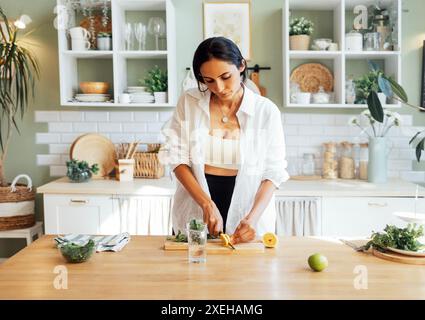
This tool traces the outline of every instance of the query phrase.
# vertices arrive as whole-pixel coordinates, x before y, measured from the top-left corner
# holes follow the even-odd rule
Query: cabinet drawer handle
[[[374,203],[370,202],[369,201],[368,206],[375,207],[386,207],[389,205],[386,203],[381,204],[379,203]]]
[[[86,204],[90,201],[88,200],[83,200],[71,199],[70,201],[71,203],[80,204]]]

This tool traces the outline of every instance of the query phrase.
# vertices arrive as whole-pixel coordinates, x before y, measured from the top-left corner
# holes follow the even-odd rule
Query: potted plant
[[[99,50],[103,50],[107,51],[112,50],[112,34],[109,32],[99,32],[97,35],[97,49]]]
[[[314,30],[314,24],[309,20],[303,17],[299,17],[301,18],[296,18],[291,20],[289,28],[290,42],[290,50],[309,50],[310,41],[310,37]]]
[[[367,98],[367,104],[372,118],[379,123],[384,123],[384,112],[381,101],[378,96],[378,89],[388,98],[393,99],[418,110],[425,111],[425,108],[413,105],[408,102],[408,97],[403,87],[391,77],[384,74],[379,68],[377,64],[371,61],[368,61],[369,66],[372,71],[378,72],[378,88],[374,87],[372,87]],[[417,132],[408,143],[416,149],[416,158],[419,163],[423,150],[425,149],[425,130]]]
[[[167,95],[168,81],[167,72],[162,71],[156,64],[155,67],[149,71],[148,70],[148,75],[144,79],[144,81],[140,80],[139,79],[139,83],[146,86],[148,91],[154,94],[155,99],[155,103],[167,103]]]
[[[0,8],[0,20],[3,20],[0,26],[0,99],[1,117],[2,126],[0,132],[0,203],[5,202],[9,203],[8,216],[4,217],[0,214],[0,230],[4,230],[24,228],[34,225],[35,221],[34,212],[34,206],[35,192],[32,190],[30,178],[26,175],[17,175],[11,186],[6,180],[4,169],[4,165],[13,133],[15,129],[19,134],[18,120],[22,119],[27,109],[30,96],[34,97],[35,82],[39,77],[39,68],[37,59],[34,55],[24,44],[21,37],[18,39],[19,28],[15,25],[10,23],[1,6]],[[25,177],[28,181],[28,186],[15,184],[20,177]],[[27,215],[20,215],[18,211],[24,208],[28,212],[33,212]],[[17,215],[12,215],[15,211]]]
[[[376,92],[380,101],[381,105],[386,105],[386,95],[384,94],[379,86],[378,81],[379,77],[383,75],[383,72],[378,69],[376,70],[371,70],[366,74],[359,78],[353,81],[355,86],[356,96],[355,104],[367,104],[367,99],[369,95],[372,91]]]
[[[67,175],[69,179],[73,182],[85,182],[89,180],[92,176],[93,172],[95,175],[99,170],[98,164],[94,164],[91,166],[89,166],[88,162],[84,161],[79,161],[75,159],[71,159],[71,160],[66,162],[67,170]]]

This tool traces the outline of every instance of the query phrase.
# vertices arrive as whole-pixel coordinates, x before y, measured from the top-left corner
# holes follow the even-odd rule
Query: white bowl
[[[409,223],[424,224],[425,226],[425,213],[405,212],[394,212],[393,214],[404,221],[408,222]]]

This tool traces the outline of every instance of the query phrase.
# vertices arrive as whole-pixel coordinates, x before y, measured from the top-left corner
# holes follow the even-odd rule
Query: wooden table
[[[321,238],[281,238],[277,249],[267,249],[265,253],[237,255],[208,255],[206,264],[188,264],[187,252],[174,252],[161,250],[165,237],[133,236],[130,242],[122,251],[117,253],[109,252],[97,253],[87,262],[80,264],[67,264],[54,246],[53,236],[43,236],[21,251],[0,266],[0,299],[256,299],[425,299],[425,266],[399,264],[383,260],[368,254],[358,252],[336,240]],[[320,252],[328,257],[329,266],[324,272],[312,272],[307,265],[307,257],[314,252]],[[55,277],[60,276],[55,272],[55,266],[66,266],[68,274],[67,289],[55,289],[54,285]],[[368,273],[367,289],[356,289],[354,284],[359,274],[354,272],[356,267]]]

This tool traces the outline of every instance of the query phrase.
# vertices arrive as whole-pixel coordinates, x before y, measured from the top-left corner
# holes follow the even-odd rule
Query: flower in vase
[[[370,137],[382,137],[386,136],[390,129],[395,126],[397,127],[401,126],[402,122],[401,115],[395,112],[388,110],[384,110],[384,121],[381,123],[377,122],[372,116],[369,110],[365,110],[360,113],[360,117],[363,117],[367,119],[368,124],[370,127],[366,126],[362,126],[362,124],[357,117],[351,117],[348,123],[351,126],[358,126],[361,130],[361,134],[366,133]]]

